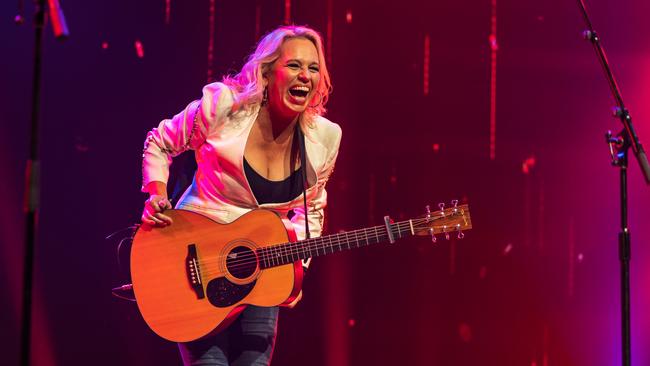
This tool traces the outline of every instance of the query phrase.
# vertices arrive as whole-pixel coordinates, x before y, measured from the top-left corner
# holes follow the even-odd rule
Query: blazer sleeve
[[[155,128],[148,132],[144,145],[142,169],[143,176],[142,183],[142,191],[151,181],[158,181],[166,184],[169,178],[169,168],[172,162],[172,158],[189,149],[197,149],[229,112],[232,105],[232,98],[229,90],[223,83],[215,83],[204,86],[202,99],[192,102],[182,111],[170,119],[165,119]]]

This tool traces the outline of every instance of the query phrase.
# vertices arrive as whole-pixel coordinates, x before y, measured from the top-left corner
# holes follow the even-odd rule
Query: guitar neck
[[[389,241],[391,236],[395,239],[400,239],[409,236],[415,235],[412,224],[412,220],[408,220],[396,223],[392,223],[387,226],[378,226],[308,239],[292,243],[285,243],[268,246],[257,250],[259,258],[260,265],[262,269],[274,267],[291,263],[299,260],[326,255],[379,243]]]

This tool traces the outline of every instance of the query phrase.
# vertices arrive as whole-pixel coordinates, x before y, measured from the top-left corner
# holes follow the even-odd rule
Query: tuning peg
[[[431,235],[432,243],[436,243],[437,242],[437,238],[435,237],[434,230],[433,228],[429,228],[429,234]]]
[[[456,207],[458,206],[458,202],[460,202],[456,199],[455,199],[451,201],[451,204],[454,206],[452,207]]]
[[[425,208],[426,210],[426,216],[427,222],[429,222],[431,218],[431,213],[429,204],[428,206],[427,204]]]
[[[445,204],[443,203],[439,203],[438,206],[440,210],[441,215],[444,216],[445,216],[445,214],[444,210]]]
[[[461,225],[459,224],[456,225],[458,232],[457,238],[459,239],[463,239],[465,235],[464,234],[461,229]]]
[[[448,240],[450,239],[450,236],[448,231],[447,230],[447,225],[443,225],[443,232],[445,235],[445,239]]]

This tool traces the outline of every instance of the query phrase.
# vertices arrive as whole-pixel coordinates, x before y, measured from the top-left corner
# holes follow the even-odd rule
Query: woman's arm
[[[148,133],[144,146],[142,170],[143,181],[141,190],[151,195],[145,204],[142,221],[149,224],[162,226],[171,224],[171,219],[162,213],[164,210],[172,207],[167,195],[167,183],[169,176],[169,168],[174,157],[189,149],[196,149],[204,142],[212,129],[222,118],[225,107],[222,99],[226,93],[222,91],[228,87],[220,83],[212,83],[203,88],[203,96],[201,100],[191,102],[183,111],[172,118],[164,120],[155,128]]]

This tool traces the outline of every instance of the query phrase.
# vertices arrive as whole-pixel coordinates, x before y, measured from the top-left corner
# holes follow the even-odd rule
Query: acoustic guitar
[[[452,207],[431,212],[422,217],[394,223],[386,216],[384,225],[297,241],[290,222],[282,220],[277,214],[267,210],[253,210],[229,224],[220,224],[200,214],[183,210],[169,210],[165,212],[174,220],[172,225],[160,228],[142,225],[135,234],[131,251],[131,273],[134,292],[139,310],[148,326],[161,337],[174,342],[188,342],[213,334],[230,324],[248,304],[262,306],[288,305],[297,297],[301,289],[302,273],[301,260],[402,238],[414,235],[430,235],[435,242],[436,234],[464,236],[463,231],[472,228],[468,206],[455,203]]]

